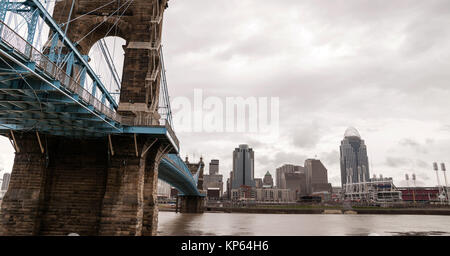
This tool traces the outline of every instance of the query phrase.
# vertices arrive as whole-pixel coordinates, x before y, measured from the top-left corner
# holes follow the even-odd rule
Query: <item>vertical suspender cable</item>
[[[72,3],[70,11],[68,17],[64,33],[64,37],[68,36],[67,35],[68,28],[70,24],[70,21],[74,7],[75,3],[75,0],[72,0]],[[58,62],[62,53],[62,46],[59,51],[58,57],[57,60]],[[61,62],[60,67],[63,65],[63,62]]]
[[[162,48],[161,46],[160,52],[161,72],[161,82],[163,93],[163,101],[165,105],[167,113],[167,119],[173,130],[172,115],[170,103],[170,100],[168,91],[167,82],[166,78],[164,61]]]

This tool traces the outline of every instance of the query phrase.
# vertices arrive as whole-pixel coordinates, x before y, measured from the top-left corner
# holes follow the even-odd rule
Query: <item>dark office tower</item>
[[[341,143],[340,150],[341,178],[341,183],[343,188],[346,183],[356,183],[360,181],[369,181],[370,176],[369,173],[367,150],[366,146],[359,133],[355,128],[351,127],[345,131],[344,138]]]
[[[311,194],[315,192],[322,192],[327,191],[331,193],[332,189],[331,183],[328,183],[328,177],[327,170],[320,160],[316,159],[307,159],[305,162],[306,177],[307,189],[308,194]]]
[[[276,169],[276,187],[279,189],[287,189],[285,174],[290,173],[304,173],[304,167],[290,164],[286,164]]]
[[[301,196],[305,196],[308,195],[306,179],[306,175],[304,171],[300,172],[286,173],[284,173],[285,188],[290,190],[294,192],[295,194],[295,200],[299,200]]]
[[[209,174],[211,175],[215,175],[219,173],[219,160],[214,160],[216,159],[212,160],[211,161],[209,165]]]
[[[232,188],[233,171],[231,171],[229,175],[229,179],[228,177],[227,182],[226,187],[227,185],[226,195],[227,199],[231,199],[231,194],[232,196],[231,192]]]
[[[236,148],[233,153],[233,170],[232,189],[238,189],[243,186],[255,187],[254,174],[254,153],[252,149],[247,145],[240,145],[239,148]]]
[[[6,191],[8,188],[10,180],[11,174],[7,173],[6,172],[3,176],[3,180],[1,188],[1,190]]]

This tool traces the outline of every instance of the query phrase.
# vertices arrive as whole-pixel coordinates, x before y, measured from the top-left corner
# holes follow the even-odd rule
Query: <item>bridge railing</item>
[[[169,154],[164,158],[170,162],[189,179],[190,179],[193,184],[196,184],[195,179],[190,171],[186,165],[183,161],[179,156],[180,155],[173,154]]]
[[[174,131],[169,123],[165,122],[164,126],[165,126],[170,136],[174,141],[174,142],[178,147],[179,145],[179,141]]]
[[[0,20],[0,40],[10,48],[22,56],[25,61],[33,62],[43,72],[52,79],[60,82],[61,86],[68,90],[68,91],[77,95],[86,103],[94,107],[97,112],[101,113],[113,120],[123,125],[132,126],[152,126],[156,123],[161,126],[165,126],[176,145],[179,145],[178,140],[171,126],[167,121],[167,115],[159,119],[153,119],[153,117],[149,117],[148,120],[141,120],[135,117],[123,116],[119,115],[116,111],[107,106],[90,92],[84,88],[77,80],[70,76],[59,66],[53,62],[45,55],[39,51],[30,44],[22,37]]]
[[[39,51],[13,30],[7,26],[4,22],[0,20],[0,24],[1,30],[0,39],[12,49],[13,49],[22,56],[25,60],[36,63],[36,66],[39,68],[50,77],[60,82],[62,86],[71,92],[78,95],[84,101],[95,108],[99,112],[111,119],[120,122],[121,120],[120,116],[112,109],[104,104],[76,81],[76,80],[67,74],[63,69],[53,62],[45,55]]]

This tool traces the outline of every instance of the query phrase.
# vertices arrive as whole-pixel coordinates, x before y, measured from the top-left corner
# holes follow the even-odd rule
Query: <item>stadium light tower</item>
[[[442,170],[444,174],[445,186],[445,191],[448,203],[450,206],[450,196],[448,190],[448,186],[446,174],[446,168],[444,163],[441,163],[441,170]]]
[[[433,168],[436,173],[436,174],[438,185],[439,190],[440,190],[440,186],[441,187],[438,173],[439,169],[438,170],[438,165],[435,161],[435,163],[433,163]]]
[[[412,176],[413,184],[413,199],[415,205],[416,203],[415,195],[416,183],[416,176],[413,172]]]
[[[441,200],[441,204],[443,200],[442,195],[443,193],[440,183],[438,171],[439,171],[438,165],[435,161],[433,164],[433,168],[436,173],[437,180],[438,184],[439,196],[438,195],[440,202]]]

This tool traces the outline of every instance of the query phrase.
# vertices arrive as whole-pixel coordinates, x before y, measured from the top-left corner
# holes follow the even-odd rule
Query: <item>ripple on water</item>
[[[259,236],[263,235],[282,236],[286,235],[299,236],[450,236],[450,216],[403,215],[316,215],[248,214],[206,213],[202,215],[194,215],[178,214],[167,212],[161,212],[159,220],[158,235],[178,235],[182,236],[191,235],[212,235]]]

